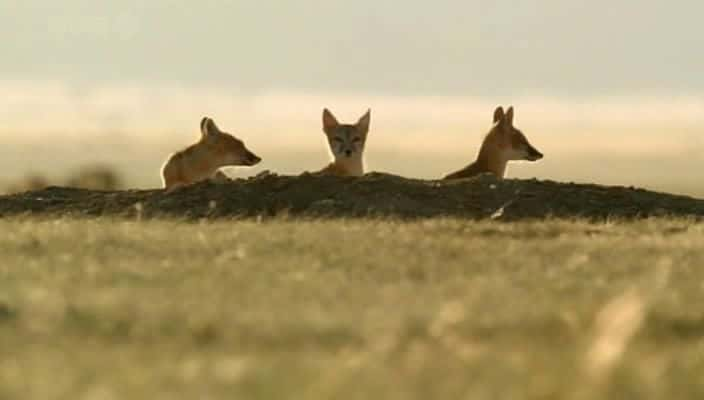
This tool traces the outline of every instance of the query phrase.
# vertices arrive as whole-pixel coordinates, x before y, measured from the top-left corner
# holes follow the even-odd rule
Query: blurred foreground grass
[[[165,221],[136,222],[120,220],[3,220],[0,229],[0,398],[9,399],[428,399],[699,399],[704,392],[704,226],[680,219],[601,224],[561,221],[510,224],[439,220],[410,223],[387,221],[239,221],[193,224]]]

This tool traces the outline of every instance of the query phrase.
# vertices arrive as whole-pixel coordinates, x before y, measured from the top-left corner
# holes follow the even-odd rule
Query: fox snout
[[[544,156],[542,153],[532,146],[528,146],[528,154],[527,159],[530,161],[537,161],[543,158]]]
[[[253,166],[257,164],[263,160],[260,157],[249,151],[246,151],[245,156],[245,161],[246,165],[251,166]]]

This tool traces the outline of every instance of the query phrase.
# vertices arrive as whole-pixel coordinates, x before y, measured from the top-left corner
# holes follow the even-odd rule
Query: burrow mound
[[[212,218],[287,216],[322,217],[380,217],[403,218],[456,217],[475,219],[491,218],[504,220],[537,219],[543,218],[630,219],[657,216],[704,217],[704,200],[625,187],[614,187],[532,180],[498,180],[490,175],[454,181],[425,181],[372,172],[362,178],[343,178],[305,174],[301,176],[281,176],[268,174],[219,184],[204,182],[176,190],[170,193],[160,190],[96,191],[57,187],[0,197],[0,216],[26,215],[85,216]]]

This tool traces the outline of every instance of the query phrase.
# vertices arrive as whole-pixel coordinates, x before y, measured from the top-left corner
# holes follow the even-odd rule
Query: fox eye
[[[343,141],[342,138],[338,137],[334,137],[333,140],[334,142],[341,143]]]
[[[360,137],[357,137],[353,138],[352,142],[355,143],[357,143],[361,141],[361,138]]]

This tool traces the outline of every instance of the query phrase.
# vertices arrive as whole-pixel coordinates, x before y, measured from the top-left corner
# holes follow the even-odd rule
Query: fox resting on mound
[[[198,142],[170,156],[162,168],[162,176],[164,188],[168,190],[172,190],[178,187],[209,179],[224,180],[228,178],[218,169],[227,166],[254,166],[262,159],[247,149],[242,141],[231,135],[220,130],[212,119],[206,117],[201,120],[201,137]]]
[[[477,158],[475,162],[460,170],[446,176],[442,179],[455,179],[472,177],[484,173],[493,173],[498,179],[503,179],[509,161],[520,160],[536,161],[543,158],[543,154],[530,144],[524,134],[513,125],[514,109],[510,106],[505,114],[502,106],[495,109],[493,121],[494,125],[483,141]]]
[[[370,125],[371,111],[367,111],[359,120],[356,124],[340,124],[334,116],[328,109],[324,109],[323,114],[323,130],[326,135],[330,149],[335,160],[317,173],[325,175],[350,176],[360,177],[364,175],[363,153]]]

